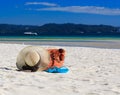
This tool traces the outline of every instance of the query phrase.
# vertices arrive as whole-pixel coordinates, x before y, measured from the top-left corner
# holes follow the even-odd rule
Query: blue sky
[[[93,24],[91,25],[100,24],[111,25],[116,26],[120,26],[120,0],[0,0],[0,23],[14,24],[33,25],[42,25],[48,23],[68,23],[85,24]]]

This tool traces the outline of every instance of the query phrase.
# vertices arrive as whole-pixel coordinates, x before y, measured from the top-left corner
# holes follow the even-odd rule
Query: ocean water
[[[68,41],[72,42],[87,41],[101,40],[103,41],[106,40],[104,41],[109,40],[120,40],[120,37],[110,36],[98,36],[100,37],[94,36],[0,36],[0,41],[62,41],[60,42]]]
[[[19,44],[34,45],[47,45],[62,46],[72,46],[77,47],[75,46],[80,47],[88,47],[103,48],[116,49],[120,49],[120,37],[107,37],[106,35],[106,37],[86,36],[82,37],[84,36],[68,36],[70,37],[66,36],[0,36],[0,42],[3,43],[12,43]]]

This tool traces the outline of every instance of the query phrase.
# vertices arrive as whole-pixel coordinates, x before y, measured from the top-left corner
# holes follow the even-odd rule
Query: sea
[[[36,41],[34,42],[39,41],[49,41],[60,42],[58,41],[63,42],[72,42],[87,41],[99,41],[103,40],[101,41],[114,40],[120,40],[120,36],[0,36],[0,41],[34,41],[32,42]]]
[[[120,37],[118,36],[119,37],[113,36],[100,36],[102,37],[98,36],[100,37],[96,36],[0,36],[0,43],[16,44],[31,45],[45,45],[49,46],[47,45],[51,46],[49,45],[53,46],[51,45],[56,46],[70,46],[74,47],[72,46],[77,47],[88,47],[103,48],[116,49],[120,49]]]

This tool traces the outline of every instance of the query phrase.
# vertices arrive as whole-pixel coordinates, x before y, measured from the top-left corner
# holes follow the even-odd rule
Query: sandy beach
[[[84,47],[74,46],[76,47],[70,46],[71,47],[67,46],[56,45],[58,46],[50,45],[41,45],[41,47],[48,48],[52,48],[50,47],[57,48],[63,48],[66,50],[67,54],[65,60],[65,66],[69,68],[69,72],[64,74],[55,73],[39,72],[23,72],[17,71],[16,64],[16,57],[20,50],[29,45],[21,44],[14,44],[0,43],[0,91],[0,95],[120,95],[120,50],[118,46],[117,45],[118,49],[113,48],[113,49],[93,47]]]
[[[51,40],[49,41],[44,41],[40,40],[36,41],[31,41],[27,40],[29,41],[18,40],[17,42],[17,40],[13,41],[15,40],[7,41],[3,40],[3,42],[1,39],[0,43],[5,43],[10,44],[8,43],[14,44],[18,44],[33,45],[42,45],[57,46],[64,46],[73,47],[71,46],[78,47],[88,47],[101,48],[116,49],[120,49],[120,40],[88,40],[74,41],[64,41],[66,40],[62,41],[56,41],[58,40],[54,41],[56,40],[52,41]]]

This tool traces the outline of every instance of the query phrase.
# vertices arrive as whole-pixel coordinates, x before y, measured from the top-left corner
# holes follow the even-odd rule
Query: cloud
[[[67,12],[80,13],[87,13],[94,14],[107,15],[120,15],[120,9],[114,9],[102,7],[92,6],[68,6],[64,7],[52,7],[48,8],[34,9],[37,11],[58,11]]]
[[[42,2],[26,2],[25,5],[42,5],[52,7],[58,6],[58,5],[54,3]]]

